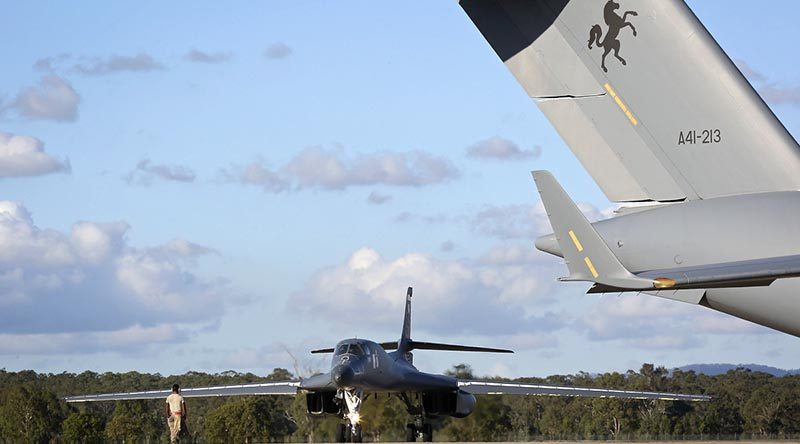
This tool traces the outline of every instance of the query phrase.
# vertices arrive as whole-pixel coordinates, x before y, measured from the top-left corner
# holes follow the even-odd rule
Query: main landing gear
[[[420,439],[424,442],[433,442],[433,434],[432,425],[426,421],[426,416],[423,409],[422,404],[419,399],[419,395],[417,395],[417,405],[404,393],[400,393],[399,397],[405,404],[408,412],[413,418],[413,422],[406,423],[405,436],[405,442],[414,442]]]
[[[337,397],[343,398],[345,406],[343,418],[345,422],[338,425],[336,432],[336,442],[341,443],[349,442],[356,443],[361,443],[363,439],[363,434],[362,427],[360,423],[360,409],[363,398],[363,390],[341,390]]]

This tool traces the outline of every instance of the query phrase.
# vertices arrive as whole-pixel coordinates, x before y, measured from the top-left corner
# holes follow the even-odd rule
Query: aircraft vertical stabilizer
[[[608,197],[615,202],[648,201],[668,202],[775,191],[800,190],[800,147],[689,8],[683,0],[460,0],[461,6],[529,96],[535,102]]]

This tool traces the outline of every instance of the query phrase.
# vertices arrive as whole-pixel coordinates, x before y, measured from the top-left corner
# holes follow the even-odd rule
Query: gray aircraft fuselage
[[[663,205],[651,208],[636,208],[611,219],[596,222],[592,225],[624,266],[634,272],[721,263],[800,254],[800,192],[787,191],[730,196]],[[777,279],[770,286],[706,289],[701,305],[800,337],[800,278]],[[564,257],[553,234],[538,238],[535,245],[539,250]]]

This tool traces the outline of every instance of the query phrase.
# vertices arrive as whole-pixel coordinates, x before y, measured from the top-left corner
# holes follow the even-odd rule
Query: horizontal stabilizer
[[[505,353],[513,353],[513,350],[472,346],[445,344],[428,342],[412,341],[409,342],[409,347],[408,351],[415,350],[428,350],[451,351],[476,352]],[[397,349],[397,341],[392,342],[386,342],[379,344],[386,350],[393,350]]]
[[[460,389],[472,394],[505,395],[561,396],[572,397],[626,398],[631,399],[650,399],[680,401],[709,401],[712,397],[705,395],[700,395],[668,393],[590,388],[540,385],[505,382],[459,380],[458,384]]]
[[[319,349],[313,350],[309,353],[314,354],[334,353],[334,348],[325,348],[323,349]]]
[[[741,261],[647,271],[635,274],[639,277],[659,282],[663,291],[701,289],[769,286],[777,279],[785,278],[800,277],[800,255],[794,255]],[[608,293],[634,290],[629,288],[622,288],[597,284],[588,293]],[[682,300],[682,298],[662,295],[667,298]],[[695,299],[696,295],[692,295],[689,299]]]

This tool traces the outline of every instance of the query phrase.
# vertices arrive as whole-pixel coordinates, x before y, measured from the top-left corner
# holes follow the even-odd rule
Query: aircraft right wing
[[[295,395],[300,387],[301,381],[282,381],[278,382],[258,383],[250,384],[192,388],[181,389],[180,393],[184,398],[205,397],[261,395]],[[172,390],[154,390],[150,391],[129,392],[91,395],[72,396],[64,398],[67,403],[127,400],[164,399],[170,394]]]
[[[696,17],[683,0],[460,0],[461,6],[523,88],[543,112],[610,200],[617,202],[646,201],[670,202],[739,194],[800,189],[800,147]]]
[[[540,385],[520,383],[484,381],[458,380],[459,388],[469,393],[478,395],[482,394],[489,395],[525,395],[548,396],[583,397],[643,399],[650,399],[694,402],[711,400],[712,396],[638,391],[618,390],[606,389]]]

